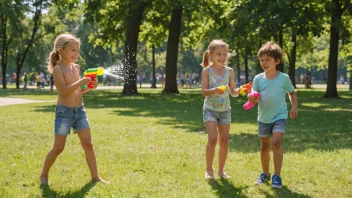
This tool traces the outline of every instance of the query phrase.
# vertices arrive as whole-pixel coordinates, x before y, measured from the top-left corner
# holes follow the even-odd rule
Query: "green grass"
[[[284,138],[283,189],[272,190],[269,185],[258,186],[252,185],[261,171],[259,154],[260,144],[257,134],[256,110],[244,111],[242,106],[246,98],[231,98],[232,120],[230,135],[229,151],[226,169],[231,178],[208,181],[204,179],[205,163],[205,146],[207,138],[202,120],[202,107],[204,98],[198,90],[182,90],[182,95],[160,94],[161,90],[140,89],[140,95],[132,97],[120,96],[121,90],[95,90],[85,95],[84,100],[92,130],[92,138],[95,149],[100,175],[111,183],[94,185],[90,182],[90,176],[77,135],[70,135],[63,153],[59,156],[50,173],[50,187],[40,186],[39,177],[45,156],[53,144],[54,102],[5,106],[0,107],[0,197],[349,197],[352,193],[352,93],[344,90],[338,92],[342,99],[323,99],[324,90],[312,90],[298,89],[299,117],[294,120],[289,120]],[[25,93],[11,88],[7,90],[0,90],[0,97],[13,97],[40,100],[55,100],[57,96],[45,90],[40,92],[32,90]],[[217,168],[217,160],[214,160],[214,168]]]

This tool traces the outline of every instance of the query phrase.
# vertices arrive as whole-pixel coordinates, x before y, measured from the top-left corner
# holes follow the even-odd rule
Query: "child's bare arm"
[[[87,85],[86,87],[82,89],[81,87],[81,94],[83,94],[89,92],[92,88],[89,88]],[[95,89],[97,87],[98,83],[98,78],[94,78],[93,82],[93,86],[94,88],[92,89]],[[78,72],[79,74],[80,72],[80,66],[76,64],[75,66]]]
[[[250,103],[256,103],[254,104],[258,103],[259,99],[260,98],[255,97],[251,94],[247,94],[247,97],[248,101],[252,102]]]
[[[289,93],[289,99],[291,103],[292,107],[290,111],[290,118],[293,119],[297,117],[298,116],[297,101],[297,95],[295,91],[293,91]]]
[[[235,73],[234,73],[233,69],[230,69],[230,82],[229,80],[230,84],[229,82],[230,88],[230,93],[232,97],[236,97],[239,96],[238,89],[236,89],[235,77]]]
[[[95,78],[92,83],[93,84],[93,88],[89,88],[87,87],[83,89],[81,89],[81,94],[87,93],[88,92],[93,89],[97,89],[96,88],[98,85],[98,78]]]
[[[53,71],[53,75],[55,80],[55,84],[58,94],[65,96],[73,92],[78,89],[81,85],[85,85],[89,83],[91,79],[89,77],[85,77],[69,85],[66,84],[63,73],[61,68],[57,66],[58,67],[54,67]]]

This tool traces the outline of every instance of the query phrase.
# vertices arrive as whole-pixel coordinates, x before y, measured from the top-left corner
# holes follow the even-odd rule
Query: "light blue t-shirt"
[[[208,109],[220,112],[223,112],[228,110],[231,109],[230,105],[229,92],[229,88],[227,88],[223,94],[216,94],[209,96],[205,97],[203,109]],[[208,81],[208,87],[209,89],[224,85],[228,85],[230,80],[230,69],[229,67],[225,67],[225,74],[222,76],[215,74],[213,69],[209,66],[208,68],[209,72]]]
[[[288,75],[280,72],[278,76],[274,79],[267,79],[264,73],[260,73],[254,77],[252,86],[252,90],[259,92],[260,96],[258,108],[258,121],[265,123],[272,123],[280,119],[287,119],[288,115],[286,100],[286,93],[289,93],[295,90]]]

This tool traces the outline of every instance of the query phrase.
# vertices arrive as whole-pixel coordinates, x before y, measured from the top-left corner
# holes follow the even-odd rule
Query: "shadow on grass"
[[[208,183],[213,189],[218,197],[225,198],[234,198],[232,197],[240,198],[244,198],[248,196],[245,196],[244,191],[247,187],[245,186],[237,188],[227,179],[225,178],[220,178],[220,180],[210,179],[208,182]]]
[[[278,198],[276,197],[285,198],[293,198],[291,197],[298,198],[310,198],[312,197],[304,194],[300,194],[292,191],[286,187],[284,186],[283,185],[281,189],[273,189],[274,193],[274,195],[272,195],[265,191],[262,191],[262,194],[265,195],[266,198]]]
[[[50,188],[50,186],[46,184],[41,184],[40,186],[42,193],[42,197],[64,197],[81,198],[85,197],[88,192],[96,185],[96,182],[89,181],[91,182],[86,183],[83,187],[75,191],[71,192],[72,191],[65,193],[58,192]]]
[[[339,92],[343,99],[328,99],[322,98],[324,92],[311,92],[303,91],[297,93],[299,102],[299,117],[294,120],[288,119],[284,143],[285,151],[302,152],[308,149],[323,150],[334,150],[348,148],[352,148],[350,141],[352,139],[351,128],[352,117],[351,116],[352,103],[350,98],[352,98],[352,93],[348,92]],[[197,133],[205,131],[202,118],[202,109],[204,98],[199,92],[190,92],[178,94],[144,93],[134,96],[122,96],[119,92],[100,90],[89,93],[84,96],[85,107],[88,109],[102,109],[107,108],[112,109],[113,114],[110,116],[149,117],[158,118],[158,124],[169,126],[176,129],[182,129],[182,131]],[[230,149],[242,152],[251,152],[259,150],[259,139],[257,136],[257,130],[248,132],[244,127],[243,129],[237,129],[235,134],[230,132]],[[246,102],[246,97],[239,97],[237,98],[231,98],[232,114],[232,124],[234,128],[238,124],[247,124],[250,126],[257,126],[256,117],[257,112],[255,108],[245,112],[241,106]],[[36,107],[35,111],[42,112],[54,112],[55,105],[41,105]],[[288,103],[288,109],[290,109],[289,101]]]
[[[17,98],[19,96],[41,96],[48,95],[50,96],[57,95],[56,91],[52,92],[50,90],[46,89],[39,90],[33,89],[29,89],[25,91],[22,89],[15,89],[10,88],[6,89],[0,89],[0,97],[15,97]]]
[[[288,133],[286,129],[286,133],[283,138],[283,144],[282,144],[284,152],[304,152],[309,149],[324,151],[332,151],[342,149],[349,149],[352,147],[351,142],[351,133],[323,133],[322,131],[318,131],[315,133],[305,133],[306,129],[301,131],[303,132],[298,134],[289,132]],[[257,134],[242,133],[238,134],[229,134],[229,147],[230,151],[236,152],[251,153],[260,151],[260,139]]]

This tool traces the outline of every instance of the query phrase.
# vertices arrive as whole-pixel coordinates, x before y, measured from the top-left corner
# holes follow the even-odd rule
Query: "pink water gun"
[[[251,108],[256,104],[249,101],[247,101],[243,106],[243,107],[245,110],[249,110]],[[254,98],[258,99],[260,98],[260,94],[259,93],[255,91],[252,91],[248,94],[251,96],[256,97]]]

